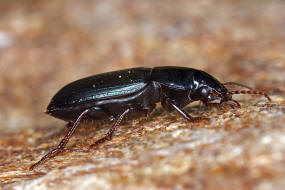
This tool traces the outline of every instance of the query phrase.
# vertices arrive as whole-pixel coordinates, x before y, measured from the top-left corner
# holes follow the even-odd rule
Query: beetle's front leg
[[[202,101],[205,106],[210,107],[214,107],[220,110],[225,111],[226,111],[226,106],[230,106],[232,109],[236,108],[240,108],[240,104],[236,101],[234,100],[230,100],[235,103],[233,104],[231,104],[230,101],[226,101],[221,103],[212,103],[204,101]]]
[[[217,108],[215,109],[225,111],[225,108],[223,104],[219,103],[212,103],[204,101],[201,102],[207,107],[210,108]]]
[[[175,105],[171,99],[170,98],[166,98],[162,104],[167,106],[168,108],[172,108],[178,112],[182,117],[189,121],[194,122],[199,122],[203,120],[207,120],[208,122],[209,118],[199,117],[193,117],[187,113],[187,112]]]

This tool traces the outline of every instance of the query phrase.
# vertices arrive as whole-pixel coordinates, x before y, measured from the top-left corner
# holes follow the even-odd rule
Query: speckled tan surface
[[[0,189],[166,189],[246,189],[251,190],[284,189],[285,185],[285,22],[285,2],[276,0],[270,1],[255,0],[251,1],[190,1],[186,0],[144,1],[55,1],[34,1],[30,0],[20,1],[0,1]],[[44,114],[45,108],[53,94],[65,84],[79,78],[94,74],[124,68],[141,66],[150,67],[160,65],[178,65],[198,68],[207,71],[222,81],[236,81],[267,91],[273,100],[270,104],[263,97],[249,96],[234,96],[242,103],[242,108],[219,111],[215,109],[208,109],[200,104],[189,105],[186,109],[193,115],[203,115],[212,119],[209,123],[188,123],[174,113],[166,113],[160,108],[148,118],[124,123],[115,135],[112,141],[104,144],[94,150],[88,150],[89,145],[105,133],[110,124],[83,124],[70,141],[65,152],[44,164],[32,172],[28,171],[29,166],[57,144],[62,136],[65,123]]]

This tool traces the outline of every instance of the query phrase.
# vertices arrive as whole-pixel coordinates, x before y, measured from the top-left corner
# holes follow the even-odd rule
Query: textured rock
[[[81,1],[34,1],[4,1],[0,3],[0,34],[6,34],[0,40],[0,61],[0,188],[5,189],[160,189],[282,189],[285,185],[285,61],[285,11],[285,2],[281,1],[190,1],[186,0],[174,1],[169,0],[163,1]],[[159,65],[176,65],[199,68],[212,74],[222,81],[237,81],[268,92],[274,102],[268,103],[263,97],[251,96],[234,96],[243,106],[239,109],[218,110],[207,108],[200,104],[191,104],[185,109],[193,115],[201,115],[211,118],[211,122],[189,123],[175,113],[166,113],[159,107],[150,117],[126,122],[119,129],[112,140],[91,151],[87,148],[97,139],[103,136],[111,123],[87,123],[80,126],[62,154],[49,160],[34,171],[28,171],[29,166],[58,144],[64,133],[64,122],[43,114],[44,109],[55,92],[66,83],[85,76],[117,69],[140,66],[151,67]]]

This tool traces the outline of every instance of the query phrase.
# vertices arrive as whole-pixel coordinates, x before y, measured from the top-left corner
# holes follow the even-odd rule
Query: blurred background
[[[36,189],[40,186],[55,189],[109,189],[192,189],[280,189],[284,188],[285,138],[284,134],[285,110],[285,1],[281,0],[198,0],[116,0],[112,1],[98,0],[60,0],[39,1],[35,0],[0,0],[0,189],[10,189],[18,185],[17,189]],[[274,102],[269,105],[263,97],[242,96],[242,108],[218,114],[201,107],[192,109],[213,118],[209,125],[187,123],[175,114],[157,116],[155,119],[149,118],[145,124],[135,124],[121,127],[113,141],[98,151],[84,152],[87,146],[106,132],[107,125],[98,130],[78,132],[72,139],[65,153],[44,165],[37,172],[28,172],[27,168],[58,143],[60,137],[58,133],[64,126],[64,122],[44,114],[47,105],[55,93],[67,83],[90,75],[132,67],[153,67],[165,65],[186,66],[204,70],[217,78],[222,82],[231,81],[242,83],[269,93]]]
[[[174,1],[170,0],[158,1],[147,0],[87,1],[64,0],[60,1],[53,0],[45,1],[26,0],[22,1],[12,0],[7,1],[3,0],[0,5],[0,130],[17,129],[35,126],[39,127],[44,126],[46,121],[51,119],[43,113],[52,96],[64,85],[74,80],[90,75],[120,69],[132,67],[150,67],[162,65],[177,65],[197,68],[207,71],[222,81],[235,81],[267,90],[276,88],[284,90],[285,72],[285,11],[285,1],[270,1],[257,0],[247,1],[230,1],[226,0],[212,1],[194,1],[184,0]]]

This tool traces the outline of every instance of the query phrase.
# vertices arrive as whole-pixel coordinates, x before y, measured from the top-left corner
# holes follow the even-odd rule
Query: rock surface
[[[36,1],[29,0],[21,1],[12,0],[0,2],[0,189],[87,189],[247,189],[251,190],[284,189],[285,183],[285,18],[285,2],[276,0],[270,1],[227,1],[223,0],[213,1],[166,0],[162,1],[128,1],[124,0],[112,1]],[[118,69],[141,66],[150,67],[159,65],[177,65],[197,68],[207,71],[223,82],[236,81],[268,92],[273,101],[268,103],[263,97],[253,96],[234,96],[241,104],[242,108],[221,110],[207,108],[200,104],[191,104],[185,109],[194,116],[202,115],[211,118],[210,122],[189,123],[175,113],[168,113],[159,108],[149,117],[126,122],[117,131],[112,141],[104,144],[93,150],[88,149],[90,144],[105,134],[111,123],[87,123],[80,126],[63,153],[45,163],[33,171],[28,170],[29,166],[58,144],[64,133],[65,123],[44,114],[44,109],[55,92],[67,83],[86,76]]]

